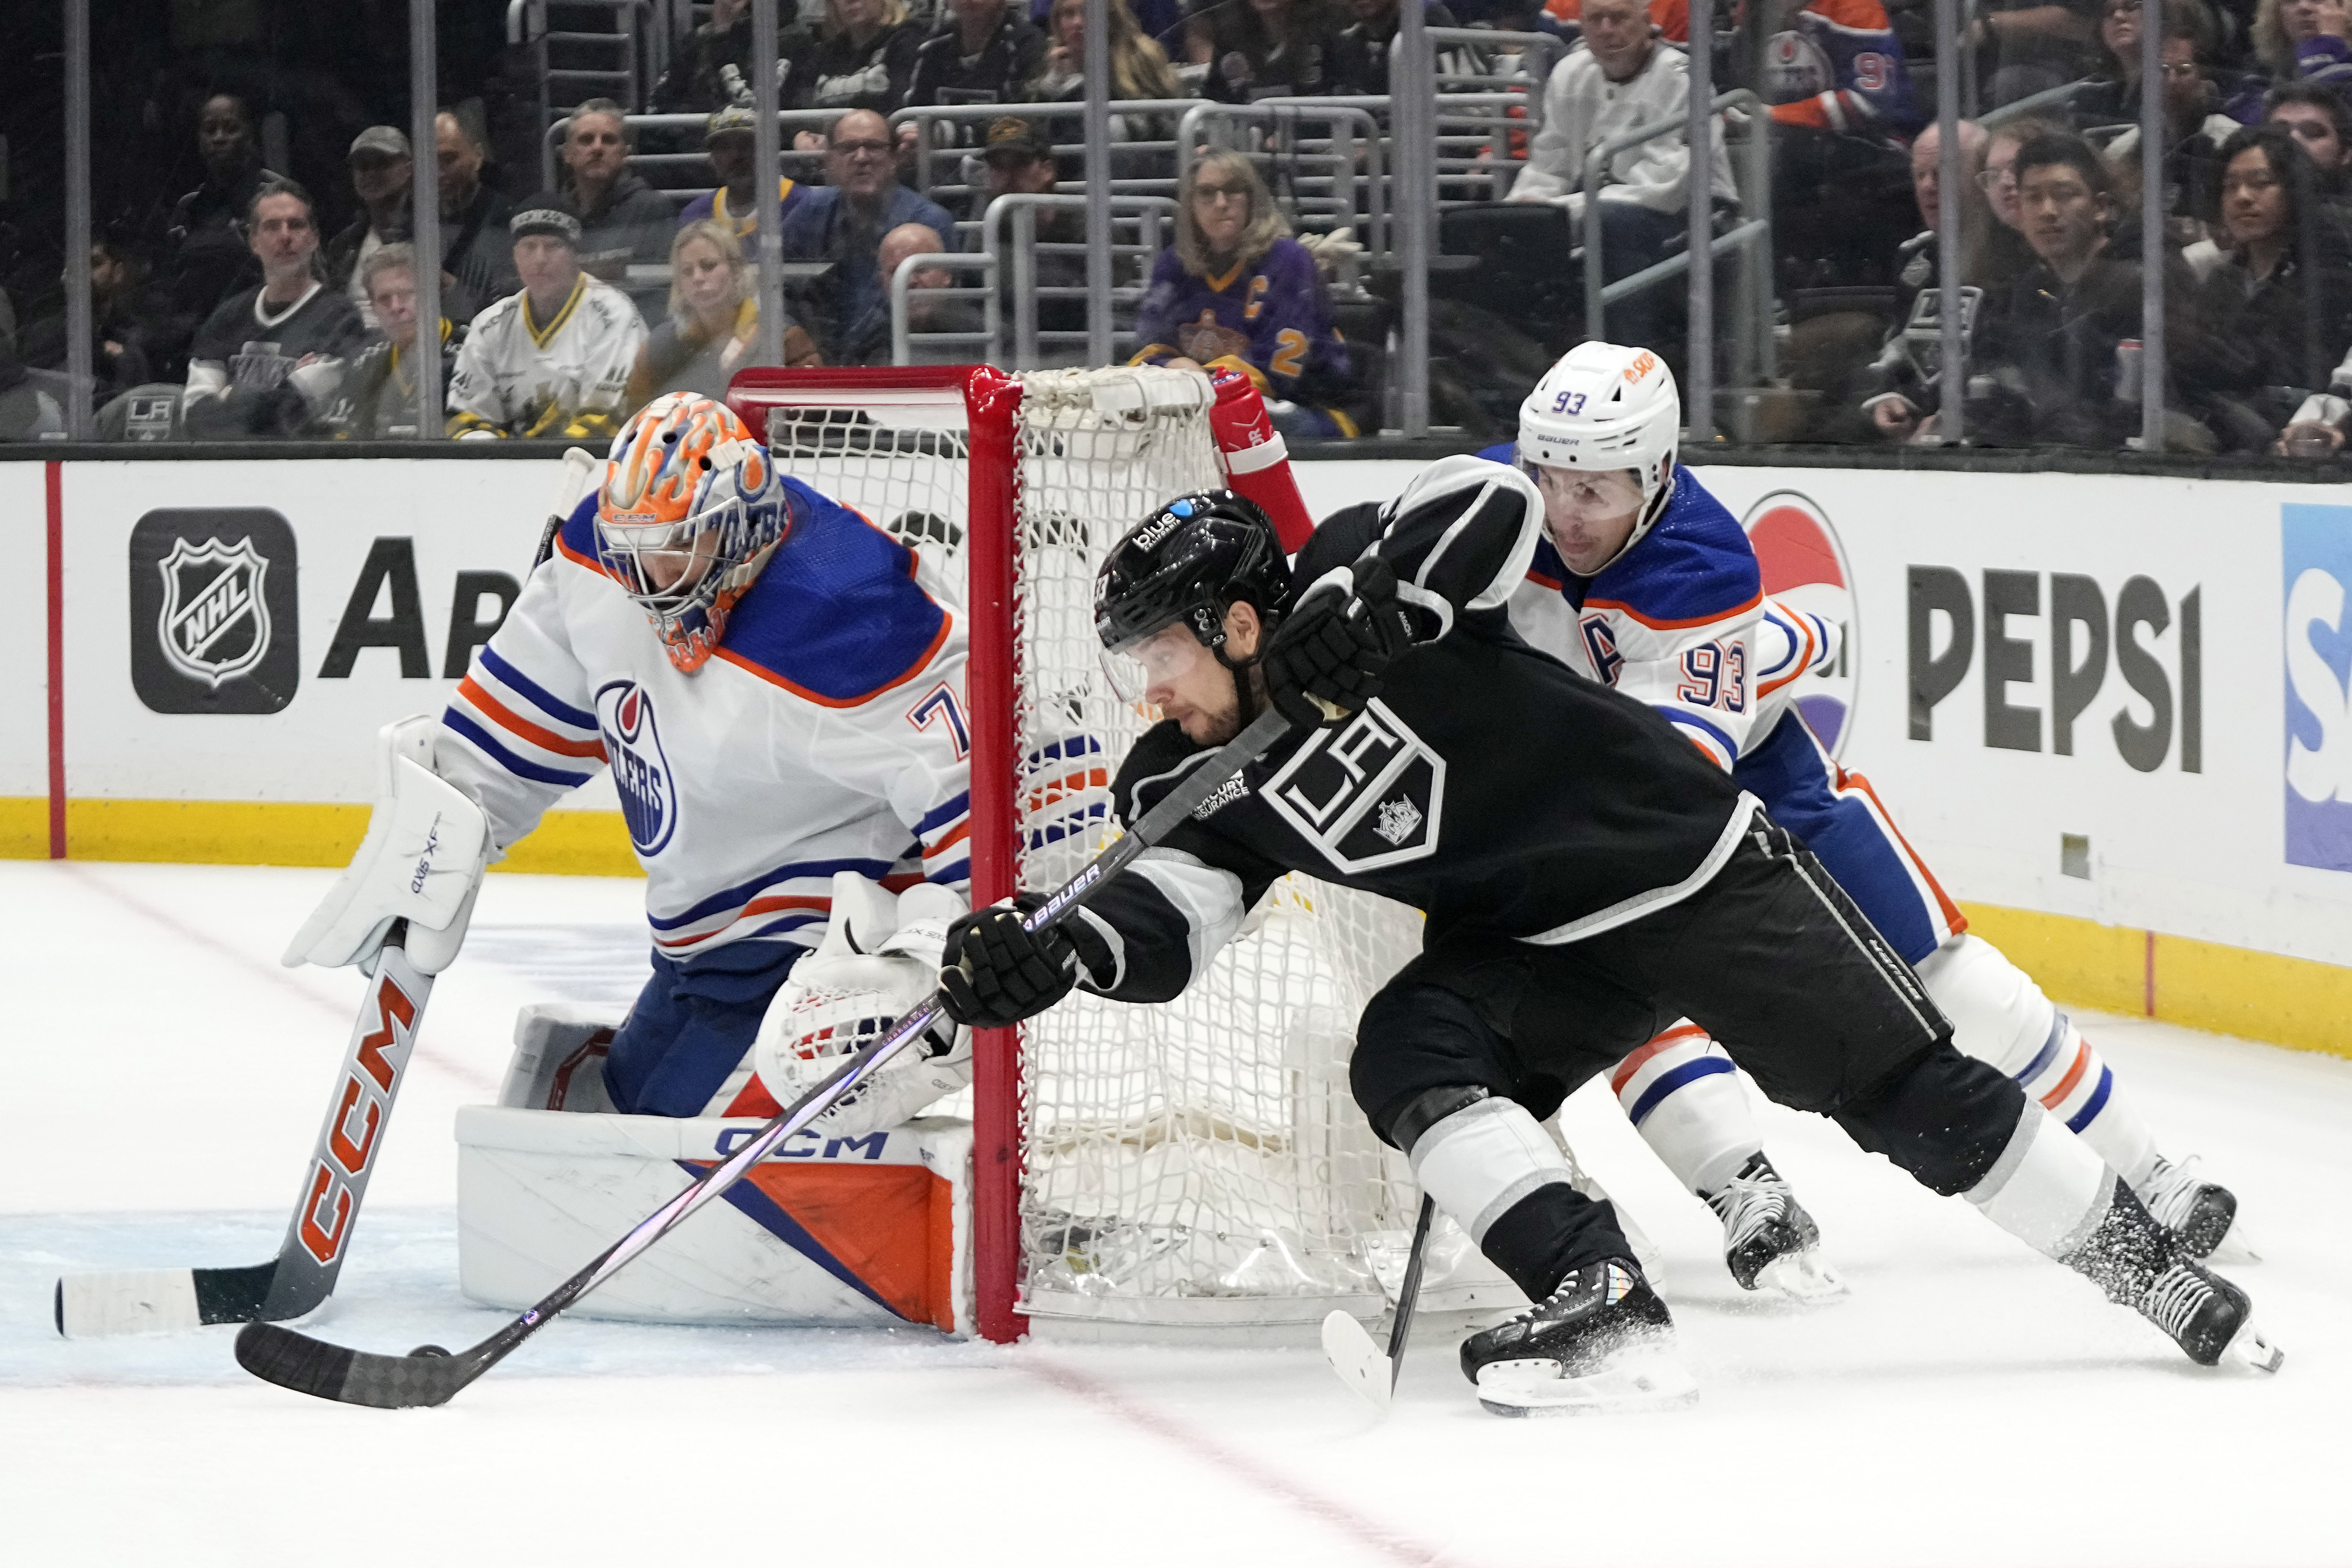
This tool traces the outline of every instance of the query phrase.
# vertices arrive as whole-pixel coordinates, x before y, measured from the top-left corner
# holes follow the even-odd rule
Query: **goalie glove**
[[[367,832],[351,864],[298,932],[280,959],[286,967],[358,965],[370,973],[394,919],[407,921],[406,956],[420,974],[436,975],[452,963],[460,948],[493,847],[487,816],[472,798],[432,771],[438,721],[422,714],[388,724],[379,733],[379,789]]]
[[[932,994],[950,921],[965,910],[964,900],[951,889],[926,883],[896,896],[855,872],[836,872],[832,888],[832,917],[821,946],[795,965],[769,1007],[754,1042],[753,1059],[758,1077],[779,1104],[791,1104],[836,1068],[844,1058],[880,1037]],[[917,1045],[900,1052],[810,1125],[822,1136],[854,1136],[897,1125],[969,1084],[972,1072],[970,1037],[962,1030],[943,1025]]]
[[[1370,553],[1349,566],[1335,569],[1307,587],[1295,608],[1276,627],[1263,659],[1269,697],[1275,707],[1297,724],[1310,728],[1357,711],[1380,693],[1387,667],[1414,642],[1410,616],[1399,600],[1396,576],[1386,560]]]

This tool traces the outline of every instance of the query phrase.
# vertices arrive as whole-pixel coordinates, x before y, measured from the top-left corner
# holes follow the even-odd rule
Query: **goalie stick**
[[[1418,1298],[1426,1245],[1434,1215],[1434,1200],[1425,1194],[1422,1199],[1403,1278],[1400,1287],[1388,1346],[1382,1354],[1362,1325],[1347,1312],[1334,1310],[1322,1324],[1321,1342],[1327,1361],[1342,1381],[1361,1394],[1383,1415],[1390,1408]]]
[[[400,1357],[353,1351],[265,1322],[249,1323],[236,1337],[236,1358],[250,1373],[289,1389],[337,1402],[386,1408],[443,1405],[572,1304],[614,1275],[703,1206],[720,1195],[756,1165],[943,1017],[943,1001],[938,992],[771,1121],[736,1152],[697,1180],[527,1311],[479,1343],[456,1354],[428,1344]],[[1033,931],[1058,924],[1289,730],[1289,721],[1270,708],[1177,785],[1132,827],[1024,917],[1024,926]]]
[[[299,1317],[314,1310],[331,1294],[434,982],[413,968],[404,952],[405,921],[395,921],[387,935],[353,1028],[337,1084],[278,1256],[274,1260],[242,1268],[154,1269],[67,1276],[58,1280],[53,1300],[58,1332],[71,1339],[183,1330],[205,1325]]]

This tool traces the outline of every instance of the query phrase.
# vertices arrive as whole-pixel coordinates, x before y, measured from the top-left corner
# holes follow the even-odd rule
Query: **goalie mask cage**
[[[1420,915],[1386,900],[1292,875],[1283,879],[1182,998],[1162,1005],[1117,1004],[1080,993],[1016,1030],[982,1031],[975,1046],[973,1258],[978,1331],[991,1341],[1017,1339],[1035,1318],[1074,1331],[1201,1330],[1291,1338],[1337,1307],[1368,1318],[1385,1304],[1375,1269],[1402,1248],[1418,1199],[1403,1160],[1380,1144],[1349,1093],[1348,1063],[1363,1004],[1420,947]],[[1109,840],[1109,779],[1149,716],[1115,697],[1100,669],[1091,595],[1097,564],[1126,531],[1174,494],[1224,483],[1207,416],[1213,394],[1198,373],[1140,368],[1006,374],[985,367],[743,372],[729,397],[755,436],[763,432],[782,471],[848,505],[934,561],[966,594],[973,905],[1060,885]]]

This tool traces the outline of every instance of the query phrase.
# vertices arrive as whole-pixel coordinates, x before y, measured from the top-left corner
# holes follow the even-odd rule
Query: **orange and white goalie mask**
[[[645,610],[676,668],[690,673],[705,664],[722,640],[730,609],[749,588],[790,528],[789,498],[768,452],[724,404],[682,392],[660,396],[635,416],[613,442],[598,501],[596,522],[600,560],[629,596]]]

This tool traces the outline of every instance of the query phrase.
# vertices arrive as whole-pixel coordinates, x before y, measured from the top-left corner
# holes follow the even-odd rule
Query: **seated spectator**
[[[973,217],[984,220],[989,207],[1004,195],[1053,194],[1058,182],[1055,159],[1037,122],[1006,115],[991,123],[984,150],[985,184],[976,195]],[[1041,290],[1085,288],[1087,266],[1082,255],[1042,249],[1034,253],[1032,285],[1036,293],[1036,322],[1045,331],[1084,331],[1087,309],[1083,298],[1066,295],[1045,296]],[[1039,247],[1084,244],[1087,224],[1082,207],[1045,206],[1034,212],[1034,237]],[[1014,230],[1002,218],[1004,241],[1011,242]]]
[[[114,230],[93,237],[90,264],[94,390],[93,405],[100,405],[130,388],[159,380],[164,367],[158,360],[173,331],[169,300],[152,280],[148,258],[125,230]],[[65,317],[54,314],[27,327],[19,336],[21,357],[27,365],[60,370],[68,363]]]
[[[1266,400],[1278,430],[1307,437],[1355,437],[1369,416],[1346,346],[1334,328],[1325,285],[1312,254],[1290,235],[1288,223],[1244,154],[1219,149],[1195,161],[1180,191],[1175,243],[1158,257],[1135,321],[1139,349],[1129,362],[1200,369],[1222,366],[1247,374]]]
[[[481,140],[457,113],[444,110],[436,118],[443,258],[443,309],[451,321],[467,321],[494,300],[512,293],[520,284],[513,270],[511,237],[507,227],[512,210],[507,199],[480,180],[486,153]]]
[[[919,46],[905,105],[919,107],[1013,102],[1041,64],[1046,48],[1044,36],[1007,0],[947,0],[940,26]],[[975,133],[981,127],[966,122]]]
[[[236,291],[249,286],[258,275],[242,225],[255,195],[263,184],[281,181],[284,177],[262,167],[256,147],[255,120],[243,98],[222,92],[205,100],[199,117],[198,149],[205,174],[202,184],[180,197],[173,209],[165,230],[162,279],[175,310],[192,331]]]
[[[593,99],[575,109],[560,153],[567,174],[555,203],[579,221],[578,266],[589,275],[622,289],[643,310],[657,311],[666,299],[666,288],[651,280],[631,281],[628,268],[658,266],[666,256],[677,225],[668,201],[626,167],[627,148],[623,109],[611,99]]]
[[[2294,135],[2312,164],[2323,192],[2330,199],[2340,200],[2346,194],[2347,168],[2352,168],[2352,103],[2333,89],[2316,82],[2291,81],[2271,88],[2263,98],[2263,122],[2282,124]]]
[[[1181,0],[1141,0],[1129,10],[1129,19],[1136,24],[1140,36],[1161,50],[1164,59],[1169,41],[1181,34],[1185,26],[1184,7]],[[1029,0],[1028,12],[1031,22],[1051,37],[1054,30],[1049,22],[1056,7],[1055,0]],[[1123,4],[1125,0],[1112,0],[1112,4]]]
[[[351,145],[347,160],[361,213],[326,245],[322,258],[327,282],[347,292],[367,329],[378,326],[358,272],[362,263],[383,245],[410,238],[413,159],[408,137],[394,127],[378,124],[362,131]]]
[[[1186,56],[1194,65],[1207,67],[1205,96],[1226,102],[1251,102],[1264,98],[1321,95],[1330,92],[1331,42],[1344,26],[1348,16],[1328,0],[1201,0],[1191,10],[1186,22]]]
[[[395,241],[373,250],[356,269],[376,324],[370,342],[346,373],[340,395],[324,421],[336,438],[364,440],[436,438],[442,434],[439,420],[419,427],[415,343],[417,306],[415,247],[408,241]],[[436,386],[445,399],[465,335],[445,312],[438,326],[439,361]]]
[[[2173,0],[2164,7],[2160,101],[2166,127],[2165,189],[2161,197],[2174,247],[2197,241],[2214,218],[2218,198],[2219,149],[2240,126],[2219,108],[2221,93],[2210,61],[2218,27],[2201,0]],[[2132,123],[2105,143],[2104,153],[2112,173],[2126,189],[2137,190],[2140,171],[2138,110],[2135,93]]]
[[[2352,86],[2352,6],[2345,0],[2260,0],[2252,29],[2252,51],[2273,84],[2300,79],[2317,81],[2346,92]]]
[[[2118,251],[2111,234],[2121,226],[2106,166],[2080,137],[2069,134],[2041,137],[2022,147],[2017,160],[2019,203],[2035,263],[1989,303],[1977,370],[1994,388],[1980,400],[1971,385],[1967,422],[1970,438],[1995,445],[2068,445],[2116,448],[2140,431],[2137,345],[2142,334],[2140,261]],[[2195,330],[2188,303],[2194,281],[2175,263],[2176,277],[2168,279],[2168,341],[2176,355],[2189,351]],[[2185,428],[2167,437],[2183,450],[2200,446]]]
[[[817,44],[804,61],[795,61],[789,106],[839,110],[867,110],[887,116],[904,104],[923,38],[922,28],[909,20],[902,0],[825,0],[825,23]]]
[[[691,30],[650,95],[655,113],[716,112],[730,107],[754,108],[756,88],[750,76],[753,33],[750,0],[714,0],[709,19]],[[804,61],[816,48],[816,36],[790,12],[779,17],[777,76],[780,105],[790,106],[785,91],[795,62]]]
[[[614,436],[629,410],[625,404],[626,384],[646,331],[628,296],[584,271],[580,263],[581,223],[549,193],[534,198],[512,216],[513,259],[522,288],[478,314],[470,325],[449,384],[447,435],[457,438],[542,437],[585,441]]]
[[[1143,31],[1127,0],[1105,0],[1110,36],[1111,100],[1127,101],[1175,99],[1186,96],[1161,45]],[[1052,0],[1047,11],[1049,41],[1023,94],[1029,101],[1054,102],[1084,99],[1085,0]],[[1114,140],[1123,137],[1117,126],[1121,117],[1114,116]]]
[[[757,118],[753,110],[731,107],[710,115],[705,135],[705,151],[720,183],[719,187],[688,202],[677,219],[680,229],[698,221],[716,221],[730,226],[739,241],[748,244],[757,228],[758,214],[753,179],[756,165]],[[787,216],[805,194],[805,189],[789,177],[778,176],[780,213]]]
[[[757,278],[732,227],[707,218],[681,227],[672,245],[669,309],[638,350],[627,384],[626,406],[635,409],[666,393],[689,391],[723,402],[730,379],[757,346],[759,309]],[[824,363],[807,332],[787,319],[783,335],[784,363],[796,369]]]
[[[2222,148],[2220,222],[2225,257],[2198,287],[2193,306],[2200,331],[2168,356],[2188,406],[2221,436],[2226,449],[2263,452],[2294,416],[2307,395],[2326,386],[2330,371],[2352,344],[2352,258],[2336,226],[2318,210],[2316,173],[2284,127],[2263,126],[2239,130]]]
[[[1975,51],[1979,77],[1988,84],[1987,98],[1996,107],[2069,84],[2082,76],[2088,65],[2088,46],[2095,29],[2096,0],[1991,0],[1967,28],[1966,47]]]
[[[182,405],[183,428],[193,437],[222,439],[293,437],[313,426],[337,396],[345,368],[364,344],[366,332],[348,298],[320,282],[313,268],[320,242],[309,195],[291,181],[275,180],[257,188],[245,223],[263,281],[227,299],[199,328],[191,348],[190,367]]]
[[[828,186],[808,192],[779,226],[782,253],[789,259],[829,261],[834,264],[828,275],[797,291],[804,302],[796,312],[809,327],[827,364],[864,363],[877,340],[887,343],[888,332],[887,301],[877,258],[883,236],[905,223],[921,223],[948,237],[955,233],[951,217],[935,203],[899,184],[896,178],[893,139],[885,118],[878,112],[861,109],[840,116],[831,127],[825,158]]]
[[[969,363],[982,356],[981,346],[968,343],[932,345],[920,342],[920,334],[981,334],[988,331],[985,311],[980,300],[946,293],[958,283],[954,271],[935,265],[916,269],[910,276],[908,300],[910,363]],[[878,258],[886,288],[906,260],[919,256],[944,252],[942,237],[925,225],[908,223],[885,235]],[[895,363],[894,343],[887,337],[872,364]]]
[[[1899,441],[1911,438],[1926,411],[1934,405],[1941,347],[1939,318],[1941,192],[1940,129],[1931,122],[1917,137],[1909,154],[1914,199],[1924,229],[1901,247],[1895,321],[1865,377],[1861,406],[1880,436]],[[1990,137],[1975,121],[1958,121],[1961,159],[1959,273],[1965,289],[1963,321],[1980,315],[1985,289],[2021,270],[2023,264],[1998,254],[1994,236],[2015,234],[1996,220],[1979,177]]]
[[[1390,52],[1401,23],[1401,0],[1347,0],[1353,20],[1332,40],[1328,91],[1336,95],[1384,95],[1390,92]],[[1423,12],[1427,26],[1452,27],[1460,26],[1454,13],[1438,0],[1424,0]]]
[[[1680,129],[1611,155],[1598,193],[1582,189],[1585,157],[1597,145],[1644,122],[1673,117],[1687,104],[1687,58],[1660,42],[1641,0],[1585,0],[1581,16],[1586,47],[1556,65],[1544,85],[1544,120],[1508,198],[1512,202],[1547,202],[1565,207],[1572,223],[1580,223],[1587,200],[1598,200],[1601,213],[1604,278],[1613,281],[1653,265],[1684,243],[1689,155]],[[1625,342],[1664,342],[1673,302],[1653,289],[1612,308],[1607,323],[1612,336]],[[1710,188],[1717,205],[1727,206],[1737,199],[1718,125],[1711,137]]]

